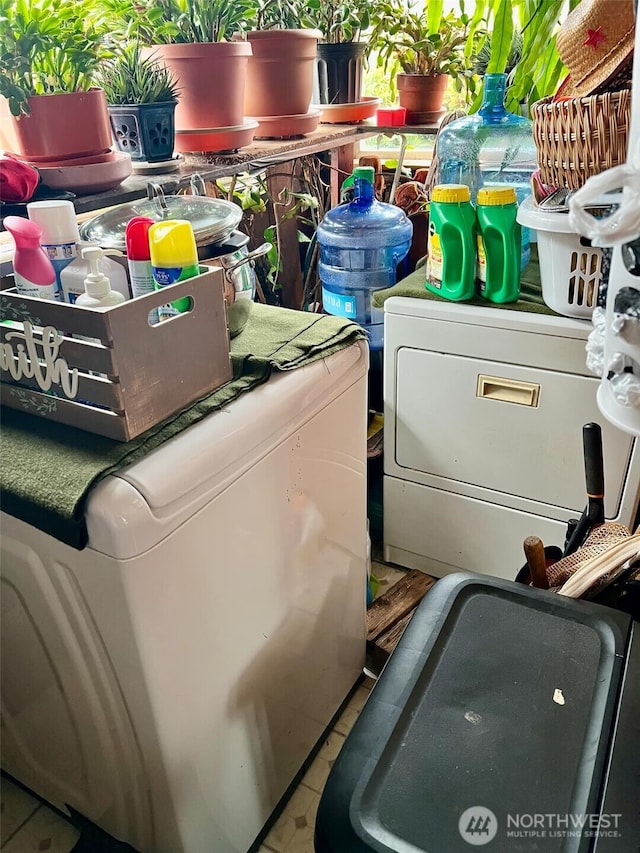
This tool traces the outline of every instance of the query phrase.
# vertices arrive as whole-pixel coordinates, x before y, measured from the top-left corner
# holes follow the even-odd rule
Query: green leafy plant
[[[372,11],[376,5],[376,1],[370,2],[363,0],[307,0],[300,3],[300,21],[302,26],[319,30],[322,34],[322,41],[326,43],[341,43],[359,41],[364,33],[370,28]]]
[[[541,98],[555,93],[561,80],[567,72],[557,52],[556,37],[560,25],[568,13],[578,4],[579,0],[477,0],[471,21],[465,53],[470,57],[477,52],[477,35],[482,40],[488,38],[481,31],[491,32],[491,38],[487,42],[489,54],[486,66],[486,73],[509,73],[506,105],[509,110],[517,112],[522,102],[532,103]],[[521,34],[522,42],[520,58],[510,68],[510,61],[513,57],[514,34]],[[479,108],[480,100],[473,104],[473,109]]]
[[[104,19],[95,15],[90,0],[80,0],[71,4],[65,0],[0,0],[0,94],[8,99],[11,113],[16,116],[29,113],[28,98],[35,95],[84,91],[95,85],[96,71],[101,61],[110,54],[105,42],[106,26]]]
[[[296,29],[302,26],[301,20],[302,8],[300,0],[258,0],[257,5],[255,28],[259,30],[264,30],[276,28],[283,29]]]
[[[251,29],[256,20],[257,11],[256,0],[99,0],[100,9],[111,21],[115,29],[129,38],[135,38],[144,44],[189,43],[203,43],[229,41],[233,35]]]
[[[382,5],[375,14],[369,44],[370,49],[377,52],[379,64],[395,73],[399,71],[410,74],[434,75],[445,74],[455,77],[468,75],[472,65],[463,53],[469,31],[470,18],[463,12],[458,16],[451,12],[444,15],[436,3],[426,2],[418,6],[406,7],[397,0],[391,0]],[[431,14],[434,9],[440,14]]]
[[[112,59],[108,60],[101,66],[97,79],[106,96],[108,104],[113,105],[156,103],[176,101],[179,93],[178,83],[168,69],[151,56],[143,57],[140,45],[135,41],[121,48]]]
[[[316,157],[301,158],[298,190],[286,187],[280,191],[276,197],[271,194],[265,173],[243,173],[227,179],[221,179],[216,182],[217,189],[222,196],[240,206],[243,212],[243,227],[255,245],[263,240],[271,243],[271,249],[264,257],[256,259],[255,267],[258,278],[258,295],[262,302],[268,294],[277,301],[280,288],[279,277],[282,270],[282,244],[281,231],[282,223],[289,220],[295,220],[297,224],[297,241],[301,249],[303,286],[305,293],[313,293],[317,284],[317,248],[315,234],[318,225],[323,216],[328,188],[320,178],[320,167]]]

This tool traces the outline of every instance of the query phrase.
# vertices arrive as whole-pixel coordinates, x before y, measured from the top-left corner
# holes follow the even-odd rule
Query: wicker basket
[[[543,182],[547,185],[572,189],[580,189],[588,178],[626,161],[631,95],[630,89],[598,95],[554,102],[551,98],[545,98],[532,104],[533,133],[537,151],[537,160]]]

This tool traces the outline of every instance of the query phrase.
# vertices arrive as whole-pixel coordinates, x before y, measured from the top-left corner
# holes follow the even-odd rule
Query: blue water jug
[[[490,188],[508,185],[515,189],[519,205],[531,194],[530,183],[531,174],[537,169],[536,151],[531,120],[507,111],[504,104],[507,74],[485,74],[482,104],[478,113],[462,117],[451,122],[440,131],[437,142],[437,153],[438,161],[437,184],[466,184],[471,189],[471,200],[474,205],[479,188]],[[521,270],[530,260],[529,230],[522,227]]]
[[[365,328],[371,350],[380,350],[383,345],[383,310],[372,306],[372,293],[396,284],[396,267],[408,253],[414,228],[405,213],[398,206],[376,201],[373,188],[374,172],[373,167],[359,167],[354,170],[354,196],[352,202],[334,207],[326,213],[317,230],[319,250],[319,273],[322,285],[323,306],[326,313],[353,319]]]

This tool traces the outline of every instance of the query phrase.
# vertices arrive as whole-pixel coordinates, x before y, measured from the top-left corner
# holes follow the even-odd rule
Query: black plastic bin
[[[618,611],[488,577],[459,573],[441,579],[423,600],[378,681],[336,761],[323,792],[316,822],[315,853],[462,853],[475,847],[493,853],[561,853],[589,851],[625,853],[640,850],[640,642],[637,623]]]

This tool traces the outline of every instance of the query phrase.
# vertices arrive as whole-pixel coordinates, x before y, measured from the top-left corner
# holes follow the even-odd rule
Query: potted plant
[[[261,117],[288,117],[291,133],[296,134],[296,121],[304,126],[311,102],[317,43],[322,34],[317,30],[305,27],[301,22],[301,11],[303,7],[301,0],[256,0],[256,12],[255,27],[242,35],[251,43],[252,53],[248,61],[247,82],[245,97],[245,115]],[[270,122],[260,122],[267,128]]]
[[[233,41],[233,34],[252,27],[256,13],[255,0],[102,0],[102,9],[114,17],[114,27],[120,26],[126,36],[137,38],[170,72],[181,91],[175,114],[177,148],[182,151],[180,135],[198,140],[198,150],[209,151],[219,150],[215,139],[225,137],[225,149],[231,134],[244,130],[244,100],[247,61],[251,53],[251,46],[247,41]]]
[[[371,13],[376,7],[376,3],[364,0],[302,0],[300,10],[300,21],[303,26],[320,30],[321,37],[317,52],[314,100],[320,104],[351,104],[361,102],[364,74],[364,58],[368,43],[361,38],[368,30],[372,21]]]
[[[112,142],[105,94],[95,84],[96,68],[108,53],[104,40],[105,28],[90,21],[90,0],[68,3],[64,0],[0,0],[0,145],[32,163],[67,163],[108,158]]]
[[[378,61],[395,79],[400,105],[407,109],[406,124],[422,124],[432,120],[442,109],[443,95],[451,77],[460,88],[473,80],[472,63],[464,53],[469,33],[470,19],[463,11],[458,16],[454,12],[442,13],[440,4],[426,0],[421,5],[406,7],[397,0],[381,3],[374,15],[369,47],[377,53]]]
[[[119,149],[130,155],[133,161],[159,162],[171,159],[173,155],[175,138],[174,114],[179,92],[177,82],[168,69],[157,61],[154,56],[143,56],[138,42],[130,42],[120,49],[112,59],[106,61],[101,67],[98,78],[100,84],[106,95],[113,137]]]

